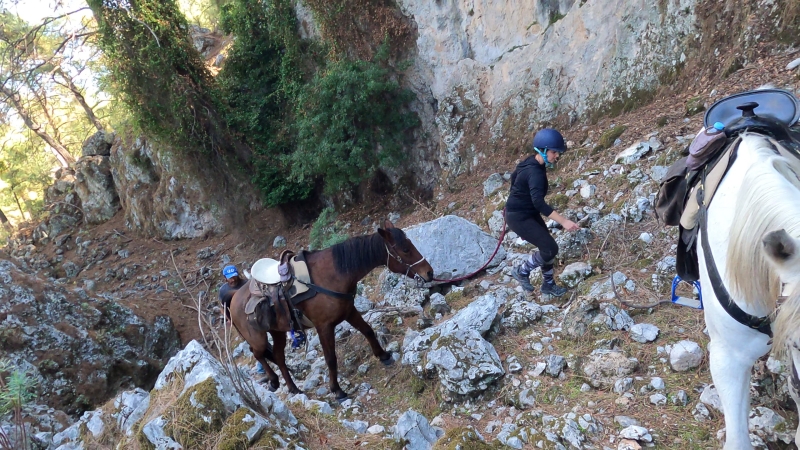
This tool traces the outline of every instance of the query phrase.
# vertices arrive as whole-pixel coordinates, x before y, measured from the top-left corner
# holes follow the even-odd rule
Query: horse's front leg
[[[367,340],[373,352],[374,356],[378,357],[383,364],[390,365],[394,362],[391,353],[385,351],[378,340],[373,329],[363,318],[356,308],[352,307],[351,311],[346,320],[352,326],[357,330],[362,333]]]
[[[278,366],[285,381],[288,389],[290,393],[295,394],[301,393],[293,381],[287,367],[285,357],[286,336],[286,332],[276,331],[270,331],[273,341],[273,353],[275,362]]]
[[[337,401],[341,402],[347,398],[347,394],[340,388],[338,381],[338,372],[337,359],[335,351],[335,324],[328,323],[317,328],[318,333],[324,357],[329,370],[330,384],[329,384],[331,392],[335,395]]]
[[[768,337],[760,332],[750,329],[734,321],[715,301],[713,306],[708,307],[705,312],[710,338],[709,350],[710,354],[710,368],[713,380],[721,401],[725,421],[726,431],[725,450],[748,450],[753,448],[750,442],[748,422],[750,405],[750,382],[752,367],[756,360],[769,350]]]

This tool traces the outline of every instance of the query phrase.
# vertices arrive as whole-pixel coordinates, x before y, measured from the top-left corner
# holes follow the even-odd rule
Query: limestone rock
[[[630,335],[633,340],[642,343],[648,343],[654,341],[658,336],[660,331],[655,325],[642,323],[633,325],[630,329]]]
[[[700,347],[696,342],[685,340],[674,344],[669,352],[670,364],[673,369],[680,372],[686,371],[696,367],[701,363],[705,355],[704,351]]]
[[[451,279],[470,274],[477,270],[488,260],[497,246],[497,240],[480,229],[477,225],[457,216],[449,215],[432,221],[420,224],[405,230],[407,235],[434,269],[434,277],[442,279]],[[501,247],[491,262],[488,267],[497,266],[506,256],[505,250]]]
[[[592,273],[592,267],[587,263],[581,261],[575,262],[568,265],[563,269],[559,275],[559,280],[568,287],[575,287],[582,281]]]
[[[115,133],[107,133],[103,131],[99,131],[94,134],[85,140],[82,146],[82,156],[109,156],[111,145],[115,137]]]
[[[502,188],[503,184],[503,177],[499,173],[491,174],[483,184],[483,193],[485,197],[489,197]]]
[[[651,145],[647,142],[640,142],[633,145],[618,154],[615,158],[615,162],[619,162],[625,164],[631,164],[636,161],[637,161],[651,150]]]
[[[86,221],[90,224],[98,224],[109,220],[120,208],[119,198],[114,184],[109,157],[105,156],[86,156],[79,159],[75,164],[75,189],[81,201]]]
[[[406,448],[409,450],[429,450],[439,437],[436,432],[430,425],[428,421],[425,417],[413,410],[407,410],[399,419],[395,429],[395,437],[400,440],[407,442]]]
[[[426,371],[435,370],[442,385],[449,391],[455,394],[464,395],[478,394],[484,391],[496,380],[505,374],[500,358],[493,346],[481,337],[476,330],[464,330],[445,335],[434,341],[427,355],[425,366]]]
[[[588,382],[595,388],[608,388],[612,387],[617,379],[622,378],[633,373],[639,365],[636,359],[627,357],[624,353],[618,351],[597,349],[593,351],[586,359],[582,367],[582,371],[589,378]]]

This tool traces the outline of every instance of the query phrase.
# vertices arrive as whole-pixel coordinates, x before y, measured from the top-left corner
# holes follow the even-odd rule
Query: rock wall
[[[215,190],[223,191],[219,177],[214,179],[190,174],[184,167],[187,163],[142,137],[132,138],[117,137],[112,145],[110,158],[111,172],[128,227],[147,235],[155,235],[167,240],[199,237],[224,230],[226,225],[224,217],[231,206],[239,202],[248,202],[248,197],[244,194],[230,200],[229,204],[219,204],[220,199],[213,194]],[[249,207],[255,211],[261,208],[254,198],[249,200]]]
[[[69,413],[75,413],[102,402],[114,395],[119,388],[150,387],[163,366],[161,361],[175,354],[180,345],[180,340],[169,316],[160,316],[153,324],[149,324],[128,309],[112,301],[89,296],[83,289],[71,290],[28,274],[9,260],[0,260],[0,353],[17,368],[30,374],[37,380],[41,396],[40,401]]]
[[[527,141],[544,122],[572,123],[589,119],[593,113],[611,110],[657,88],[661,76],[676,71],[686,58],[684,43],[696,31],[695,0],[675,0],[660,2],[629,0],[613,2],[562,0],[538,0],[531,2],[484,0],[449,0],[434,2],[419,0],[400,0],[399,5],[403,13],[415,20],[418,33],[413,67],[409,70],[408,84],[418,95],[422,104],[432,106],[418,110],[424,124],[434,123],[439,141],[435,159],[440,165],[446,182],[469,170],[495,148],[513,146]],[[423,184],[428,183],[428,170],[419,175]]]

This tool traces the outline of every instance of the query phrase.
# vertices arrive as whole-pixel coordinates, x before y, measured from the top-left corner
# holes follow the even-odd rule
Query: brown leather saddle
[[[250,322],[264,329],[270,329],[281,323],[288,323],[293,331],[313,327],[313,323],[296,308],[297,304],[314,296],[317,292],[309,288],[311,281],[304,253],[296,255],[291,250],[286,250],[281,253],[279,260],[264,258],[257,261],[251,269],[252,278],[249,287],[249,297],[244,309]]]

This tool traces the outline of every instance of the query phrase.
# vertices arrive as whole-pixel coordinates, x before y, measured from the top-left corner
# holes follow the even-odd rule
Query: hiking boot
[[[534,286],[530,282],[529,275],[522,274],[519,270],[519,265],[512,270],[511,275],[514,279],[518,281],[519,285],[526,291],[531,292],[535,290]]]
[[[554,283],[548,283],[546,282],[542,284],[541,290],[542,294],[551,296],[556,297],[560,297],[564,295],[567,291],[566,287],[559,286]]]

